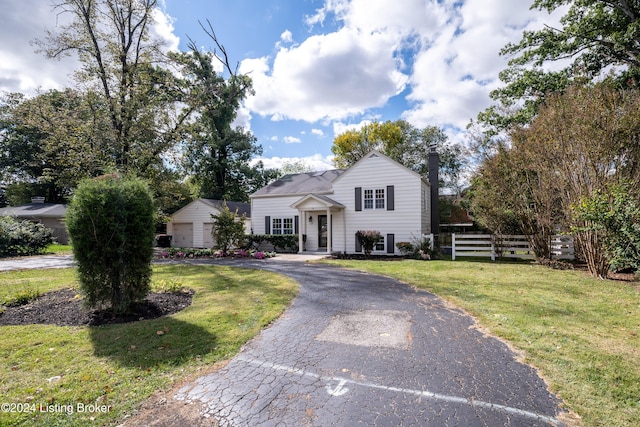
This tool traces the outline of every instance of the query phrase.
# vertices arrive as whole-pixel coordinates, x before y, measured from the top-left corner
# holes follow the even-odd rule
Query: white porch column
[[[330,254],[332,253],[332,224],[331,211],[329,207],[326,212],[327,212],[327,253]]]
[[[305,212],[300,210],[298,210],[299,215],[298,216],[298,237],[299,249],[298,253],[303,253],[303,224],[305,224]]]

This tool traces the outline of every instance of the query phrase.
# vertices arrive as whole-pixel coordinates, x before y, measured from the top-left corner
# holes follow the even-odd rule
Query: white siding
[[[430,216],[429,187],[419,175],[383,156],[364,158],[342,174],[333,183],[333,193],[325,195],[346,207],[342,210],[335,210],[332,214],[332,249],[336,252],[355,253],[355,233],[359,230],[376,230],[385,236],[394,233],[394,242],[409,241],[420,238],[422,234],[428,234],[430,230]],[[251,210],[252,214],[252,229],[254,234],[265,234],[265,217],[276,218],[293,217],[299,214],[298,210],[289,207],[305,195],[253,197]],[[321,209],[322,204],[310,201],[303,206],[307,209],[314,209],[304,212],[301,232],[307,235],[306,248],[309,252],[317,250],[318,240],[318,215],[326,215],[327,211]],[[366,189],[374,189],[381,188],[385,190],[385,209],[370,209],[355,210],[355,187]],[[387,210],[388,198],[387,186],[394,186],[394,211]],[[426,202],[421,198],[424,190],[427,198]],[[307,222],[310,215],[313,223]],[[399,253],[394,246],[395,254]]]
[[[430,186],[426,182],[422,182],[421,199],[421,206],[422,234],[431,234],[431,220],[430,216],[431,208],[431,201]]]
[[[215,242],[214,241],[212,234],[213,227],[213,223],[209,222],[210,223],[204,223],[203,226],[203,247],[208,248],[213,248]]]
[[[267,234],[265,230],[265,217],[268,216],[272,218],[294,218],[298,213],[297,209],[290,208],[290,205],[299,200],[302,196],[278,196],[274,197],[256,197],[251,200],[251,213],[252,229],[254,234]]]
[[[191,223],[193,233],[192,242],[192,246],[198,248],[206,247],[204,236],[204,223],[212,223],[211,214],[219,214],[218,210],[200,200],[196,200],[172,215],[171,220],[167,225],[167,234],[174,235],[174,230],[173,223]],[[172,241],[172,246],[183,246],[177,243],[175,237]]]
[[[356,239],[354,234],[359,230],[376,230],[386,237],[387,234],[394,234],[394,242],[409,241],[415,238],[419,238],[423,230],[421,191],[424,183],[418,175],[385,157],[380,156],[363,159],[335,180],[333,184],[334,190],[333,199],[345,205],[346,226],[342,236],[344,248],[346,238],[346,252],[351,253],[355,252]],[[387,186],[394,186],[394,196],[395,202],[393,211],[386,210],[387,205],[385,200],[385,209],[364,209],[364,204],[362,211],[355,211],[355,188],[360,186],[363,190],[381,188],[385,188],[385,198],[387,198]],[[397,248],[393,250],[398,253]]]

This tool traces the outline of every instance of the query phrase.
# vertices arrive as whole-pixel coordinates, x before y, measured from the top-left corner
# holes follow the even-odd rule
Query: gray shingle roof
[[[21,218],[62,218],[66,215],[67,205],[50,203],[30,203],[20,206],[0,208],[0,216],[9,216]]]
[[[285,175],[272,183],[262,188],[251,195],[251,197],[258,196],[283,195],[301,195],[311,193],[323,193],[332,191],[332,181],[345,171],[340,169],[331,170],[316,172],[311,172]]]
[[[251,218],[251,205],[248,203],[227,201],[226,204],[228,208],[229,208],[231,212],[237,212],[239,216],[246,214],[247,218]],[[208,199],[200,199],[204,202],[217,209],[222,209],[224,202],[220,200]]]

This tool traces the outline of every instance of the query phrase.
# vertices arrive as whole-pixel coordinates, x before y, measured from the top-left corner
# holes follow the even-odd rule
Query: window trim
[[[285,217],[271,217],[271,234],[276,235],[291,235],[295,234],[295,218],[293,217],[283,216]],[[286,222],[290,222],[290,228],[285,226]],[[278,226],[276,226],[276,220],[281,224]]]
[[[386,187],[380,187],[378,188],[369,188],[363,189],[362,193],[363,197],[362,210],[385,210],[387,205],[386,194]]]

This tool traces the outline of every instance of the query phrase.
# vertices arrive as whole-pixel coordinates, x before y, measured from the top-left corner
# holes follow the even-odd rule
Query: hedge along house
[[[257,234],[298,234],[300,251],[321,252],[361,253],[362,249],[355,236],[358,230],[378,230],[384,239],[374,247],[374,254],[399,254],[395,244],[401,241],[410,241],[432,232],[432,221],[431,210],[433,193],[437,197],[437,173],[435,173],[435,191],[421,176],[379,152],[371,151],[347,170],[331,170],[287,175],[264,187],[250,196],[253,232]],[[437,170],[438,156],[433,149],[429,164],[433,157]]]
[[[27,220],[41,223],[52,230],[57,242],[61,244],[68,244],[69,239],[64,222],[67,208],[65,204],[45,203],[45,197],[31,197],[31,203],[19,206],[0,208],[0,216],[10,216],[22,220]]]
[[[240,216],[245,214],[247,218],[245,222],[245,233],[251,234],[251,212],[249,203],[235,202],[226,202],[218,200],[199,198],[185,206],[171,215],[171,219],[167,224],[167,234],[172,236],[171,245],[177,247],[211,248],[215,245],[212,237],[213,221],[210,215],[218,215],[223,209],[225,203],[232,212],[236,212]]]

